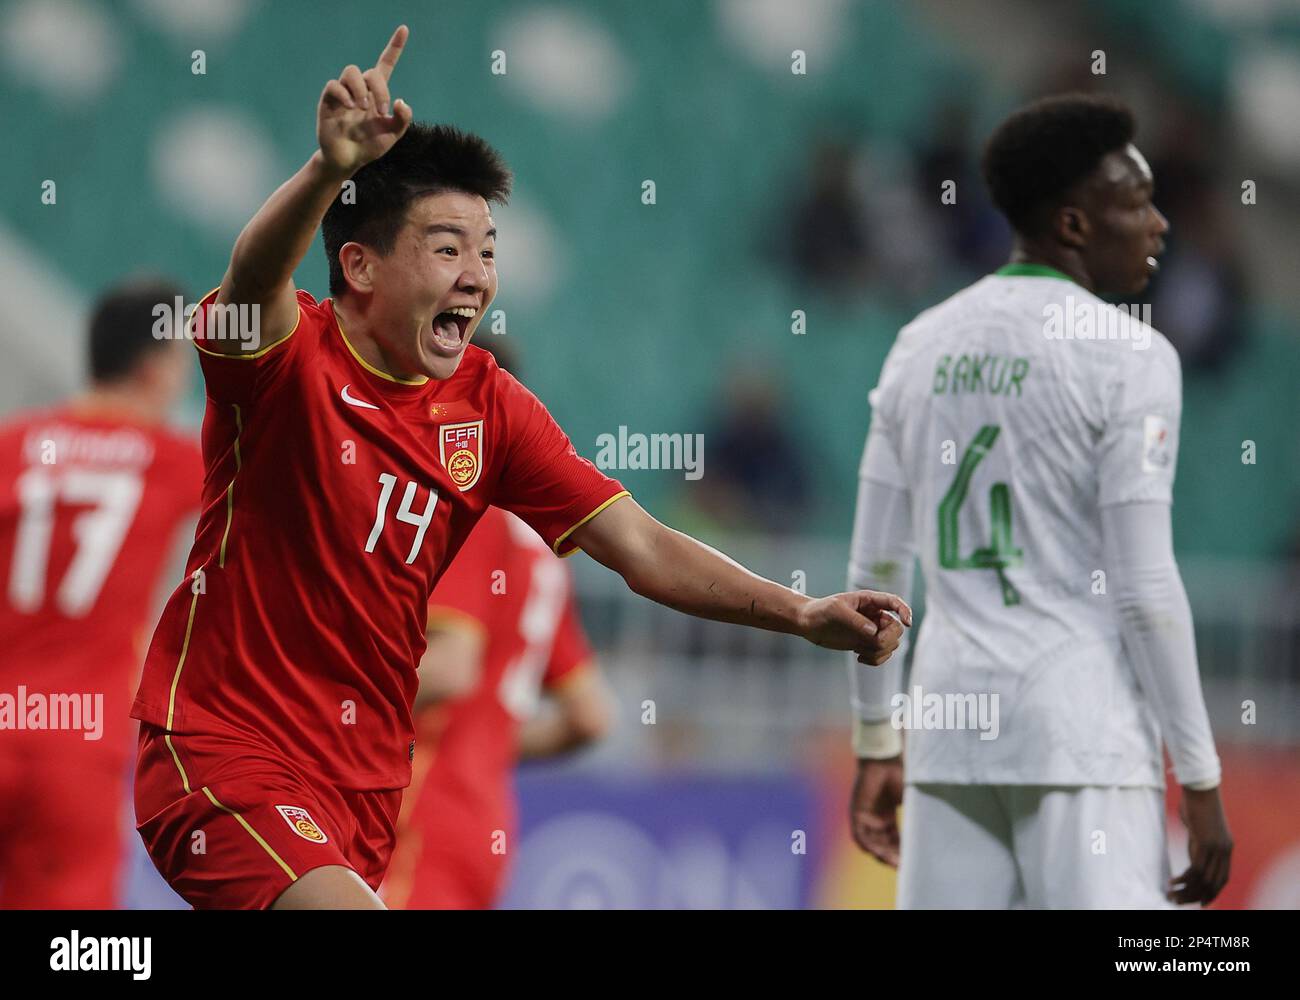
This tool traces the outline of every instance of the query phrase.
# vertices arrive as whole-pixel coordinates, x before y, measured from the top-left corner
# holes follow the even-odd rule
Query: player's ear
[[[1059,241],[1072,248],[1081,248],[1086,244],[1090,230],[1089,221],[1086,214],[1082,209],[1071,206],[1062,206],[1053,213],[1053,224],[1054,234]]]
[[[346,282],[353,291],[367,294],[373,290],[373,263],[370,255],[361,244],[354,242],[347,242],[339,249],[339,261]]]

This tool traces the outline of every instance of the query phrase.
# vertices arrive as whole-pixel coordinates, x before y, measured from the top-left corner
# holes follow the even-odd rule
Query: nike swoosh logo
[[[341,398],[347,403],[357,407],[378,410],[379,407],[371,403],[356,398],[349,393],[350,383],[343,387],[341,391]]]

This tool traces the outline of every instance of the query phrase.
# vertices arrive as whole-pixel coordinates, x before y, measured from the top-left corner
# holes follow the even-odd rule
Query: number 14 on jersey
[[[430,487],[428,500],[422,514],[414,515],[412,508],[418,485],[412,480],[406,485],[401,504],[396,515],[397,521],[416,526],[417,530],[408,555],[405,561],[407,565],[411,564],[418,554],[437,505],[438,491]],[[393,474],[383,473],[377,478],[381,488],[374,522],[365,547],[366,553],[372,553],[385,528],[387,510],[397,479]]]

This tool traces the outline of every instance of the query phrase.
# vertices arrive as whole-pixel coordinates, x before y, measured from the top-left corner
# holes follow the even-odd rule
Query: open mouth
[[[474,307],[456,307],[437,314],[433,320],[433,343],[438,352],[446,356],[454,356],[463,348],[468,328],[479,311]]]

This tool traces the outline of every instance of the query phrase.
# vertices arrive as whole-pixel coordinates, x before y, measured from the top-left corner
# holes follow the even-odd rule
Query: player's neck
[[[111,386],[97,385],[88,389],[72,401],[71,408],[80,415],[122,420],[127,422],[148,425],[160,423],[165,419],[166,410],[150,400],[147,395],[133,385]]]
[[[393,364],[386,355],[373,331],[378,321],[373,311],[368,309],[350,298],[346,303],[336,297],[333,301],[333,310],[345,340],[368,367],[396,380],[406,382],[419,382],[429,377],[423,372],[405,372],[393,370],[399,366]]]
[[[1012,265],[1032,265],[1049,268],[1060,273],[1089,291],[1094,291],[1092,281],[1088,272],[1076,254],[1065,251],[1056,251],[1052,248],[1042,247],[1018,238],[1014,243],[1008,263]]]

